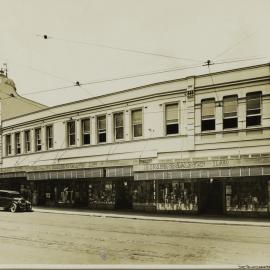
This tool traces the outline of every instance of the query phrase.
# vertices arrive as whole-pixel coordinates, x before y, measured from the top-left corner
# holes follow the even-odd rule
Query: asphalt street
[[[188,223],[180,222],[124,219],[120,218],[100,217],[33,212],[29,213],[12,213],[0,211],[0,264],[7,264],[213,264],[254,265],[270,264],[270,227]]]

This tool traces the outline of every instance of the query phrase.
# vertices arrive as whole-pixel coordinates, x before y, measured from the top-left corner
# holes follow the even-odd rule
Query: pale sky
[[[149,83],[178,78],[208,72],[208,68],[204,66],[197,68],[192,66],[202,65],[207,59],[219,62],[260,57],[260,59],[211,66],[211,71],[270,62],[270,37],[269,33],[270,19],[270,0],[103,0],[0,0],[0,65],[7,62],[9,70],[9,77],[15,81],[18,93],[23,96],[50,106],[121,90]],[[188,67],[192,68],[121,80],[85,85],[81,87],[73,87],[60,90],[40,93],[26,94],[43,90],[73,85],[77,80],[81,83],[117,78],[130,75],[147,73],[179,67]],[[173,57],[163,57],[150,54],[159,54]],[[107,47],[122,48],[127,50],[112,49]],[[48,35],[48,39],[44,39],[42,35]],[[105,46],[92,46],[98,43]],[[139,51],[143,53],[130,52]]]

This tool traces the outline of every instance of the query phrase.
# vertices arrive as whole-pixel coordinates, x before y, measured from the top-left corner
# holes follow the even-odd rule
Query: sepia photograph
[[[0,269],[266,269],[270,270],[270,17],[270,0],[99,0],[0,0],[0,237]]]

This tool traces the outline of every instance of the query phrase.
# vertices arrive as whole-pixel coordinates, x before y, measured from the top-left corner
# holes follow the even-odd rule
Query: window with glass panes
[[[41,151],[42,149],[41,133],[41,128],[36,128],[35,131],[35,151]]]
[[[88,117],[87,119],[83,119],[81,122],[82,136],[82,144],[85,145],[89,145],[90,143],[90,120]]]
[[[201,101],[201,131],[208,131],[215,130],[215,99],[206,99]]]
[[[223,98],[223,129],[236,128],[238,127],[238,112],[237,114],[238,108],[238,98],[235,94],[234,96],[227,96]]]
[[[26,130],[25,132],[24,130],[24,137],[25,147],[25,151],[26,153],[31,151],[31,143],[30,134],[30,130]]]
[[[51,125],[47,126],[46,127],[46,143],[47,149],[52,149],[54,145],[53,132],[53,126]]]
[[[246,125],[247,127],[252,126],[261,125],[261,119],[262,93],[260,92],[255,92],[251,93],[248,93],[246,96]]]
[[[97,119],[97,130],[98,143],[102,143],[106,142],[106,115],[101,115],[103,116],[98,116]]]
[[[115,140],[120,140],[124,138],[124,119],[122,111],[121,113],[115,113],[114,116],[114,132]]]
[[[11,135],[9,134],[7,135],[6,136],[6,153],[7,157],[9,155],[11,155]]]
[[[21,154],[21,136],[19,132],[17,133],[15,133],[15,154]]]
[[[75,121],[71,121],[67,123],[67,138],[68,146],[75,146],[76,142],[76,125]]]
[[[179,130],[179,123],[178,108],[178,104],[169,104],[167,105],[166,106],[166,110],[165,114],[166,116],[166,133],[167,135],[174,134],[178,134]]]
[[[142,120],[142,110],[140,109],[138,110],[133,110],[132,113],[132,133],[134,138],[143,136],[142,135],[142,127],[143,129]]]

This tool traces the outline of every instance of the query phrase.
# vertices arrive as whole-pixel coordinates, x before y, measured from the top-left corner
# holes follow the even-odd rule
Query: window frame
[[[215,98],[206,98],[201,100],[201,132],[207,132],[216,131],[216,102]],[[212,100],[214,104],[214,113],[212,118],[211,116],[209,117],[203,118],[203,102],[210,101]],[[211,121],[211,120],[213,121],[214,119],[214,129],[203,129],[203,121]]]
[[[27,153],[31,152],[31,130],[29,129],[30,130],[25,130],[24,133],[24,149],[25,153]],[[28,133],[29,135],[29,141],[26,140],[27,138],[26,134]],[[27,147],[27,146],[29,145],[29,151]]]
[[[12,154],[12,139],[11,134],[6,134],[5,137],[6,140],[5,141],[6,146],[5,147],[6,152],[6,156],[11,156]],[[9,138],[9,140],[6,139]]]
[[[103,144],[107,143],[107,115],[105,114],[100,115],[96,116],[96,122],[97,132],[96,130],[97,138],[97,143],[99,144]],[[99,128],[99,119],[101,118],[104,117],[105,119],[105,129],[106,130],[102,129]],[[105,141],[100,141],[100,136],[101,134],[105,134]],[[105,131],[101,131],[103,130]]]
[[[42,150],[42,131],[41,127],[38,127],[34,129],[35,146],[35,152],[41,152]],[[39,131],[39,140],[37,137],[37,131]],[[40,150],[38,149],[39,147],[40,145]],[[40,141],[40,143],[37,142]]]
[[[84,146],[91,145],[91,121],[90,116],[89,118],[85,118],[81,119],[81,144]],[[89,121],[89,132],[85,132],[84,126],[84,122],[86,121]],[[89,143],[84,143],[84,137],[85,135],[89,135]]]
[[[180,133],[180,103],[178,102],[169,102],[171,103],[166,103],[164,107],[164,119],[165,125],[164,130],[165,136],[170,136],[179,135]],[[168,134],[167,129],[168,125],[168,121],[169,121],[167,118],[167,107],[170,106],[174,106],[172,105],[177,105],[177,121],[176,121],[172,123],[170,123],[171,125],[176,124],[178,125],[178,132],[176,133],[172,133]]]
[[[49,124],[51,125],[46,125],[45,129],[46,135],[46,149],[49,150],[53,149],[54,147],[54,129],[53,124]],[[48,132],[51,127],[51,137],[49,136],[49,132]],[[50,148],[50,141],[51,140],[52,145]]]
[[[222,120],[223,130],[236,129],[238,129],[238,121],[239,105],[239,100],[238,95],[227,95],[229,96],[224,96],[223,99],[222,103],[223,105],[222,110],[223,108],[222,115]],[[236,113],[236,115],[230,116],[226,116],[224,111],[225,105],[224,107],[225,101],[225,99],[229,99],[232,98],[236,98],[236,111],[232,112],[235,113]],[[236,125],[235,127],[231,127],[225,128],[224,125],[227,120],[229,120],[230,119],[236,119]]]
[[[135,108],[131,110],[131,133],[132,139],[138,139],[143,138],[144,132],[143,130],[144,126],[144,120],[143,122],[144,115],[143,108]],[[134,124],[133,121],[133,113],[137,111],[141,111],[141,123],[137,124]],[[134,136],[134,130],[135,132],[134,126],[139,126],[137,125],[141,125],[141,135],[139,136]]]
[[[76,147],[76,120],[71,120],[67,122],[66,125],[66,133],[67,143],[67,147]],[[70,131],[70,127],[72,126],[70,126],[73,122],[74,124],[74,133],[71,133]],[[71,137],[74,136],[74,144],[71,144]]]
[[[113,129],[114,137],[114,141],[123,141],[125,138],[125,116],[124,111],[120,111],[118,112],[114,112],[113,115]],[[123,119],[122,118],[123,125],[121,126],[116,126],[116,116],[118,115],[122,115]],[[116,138],[117,133],[117,129],[118,129],[121,128],[124,130],[122,131],[123,135],[122,138]]]
[[[21,138],[21,132],[15,132],[14,135],[14,141],[15,151],[15,155],[19,155],[22,154],[22,150],[21,145],[22,147]]]
[[[262,106],[263,102],[262,91],[253,91],[255,92],[250,92],[246,93],[246,128],[258,127],[262,125]],[[249,109],[250,110],[258,110],[261,112],[257,113],[249,114],[248,112],[248,96],[251,95],[255,95],[257,94],[259,95],[260,107],[255,109]],[[252,125],[248,125],[248,118],[256,118],[254,117],[259,117],[260,121],[260,124]]]

